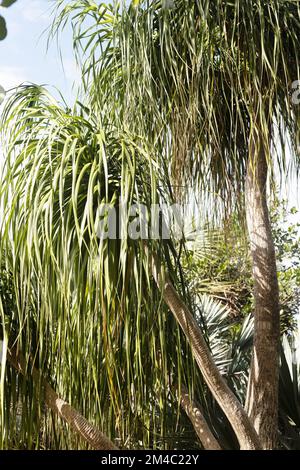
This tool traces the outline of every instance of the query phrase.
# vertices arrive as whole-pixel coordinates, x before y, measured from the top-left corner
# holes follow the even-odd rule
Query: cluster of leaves
[[[295,207],[288,209],[288,201],[276,198],[273,202],[271,209],[271,215],[273,234],[276,251],[278,266],[278,277],[280,289],[280,297],[282,326],[283,330],[287,332],[295,326],[295,315],[299,312],[300,306],[300,223],[290,223],[291,219],[295,217],[299,213]]]
[[[236,218],[232,217],[230,221],[227,221],[225,229],[219,228],[213,231],[208,230],[203,248],[199,252],[199,245],[194,243],[189,245],[189,249],[186,253],[183,263],[185,267],[185,274],[191,282],[191,291],[196,295],[202,292],[208,293],[226,305],[232,319],[236,319],[244,316],[251,311],[251,292],[252,282],[250,274],[251,270],[251,265],[248,253],[248,244],[241,227]]]
[[[197,297],[200,293],[207,293],[226,305],[231,319],[235,325],[238,319],[242,319],[253,311],[252,280],[248,241],[245,235],[245,230],[237,216],[233,216],[225,221],[222,228],[211,230],[206,230],[206,234],[199,245],[200,240],[188,244],[188,248],[183,257],[183,266],[192,294]],[[287,201],[277,198],[272,201],[271,208],[271,218],[274,241],[278,263],[278,277],[280,290],[281,322],[282,333],[290,331],[295,327],[295,316],[299,310],[300,260],[300,240],[299,223],[291,223],[291,217],[298,213],[296,208],[287,209]]]
[[[198,321],[204,331],[214,359],[232,389],[238,396],[241,402],[245,401],[250,362],[253,333],[252,311],[253,307],[251,265],[248,244],[244,231],[235,215],[230,220],[226,220],[225,226],[215,230],[204,230],[195,242],[189,242],[182,258],[184,275],[187,280],[194,304],[194,311],[198,311]],[[278,262],[278,276],[280,293],[282,345],[281,352],[280,383],[280,442],[284,449],[300,449],[300,410],[299,406],[300,388],[300,322],[296,320],[300,310],[299,286],[300,282],[300,224],[291,222],[297,214],[297,208],[288,209],[288,202],[277,197],[271,203],[271,218],[273,235]]]
[[[4,136],[10,135],[0,203],[6,208],[3,227],[6,235],[1,247],[12,254],[5,262],[14,273],[13,279],[20,350],[29,357],[36,327],[39,339],[36,355],[58,390],[100,428],[124,447],[174,448],[185,429],[174,411],[177,405],[169,393],[172,382],[188,381],[188,386],[202,405],[207,419],[218,436],[224,434],[224,418],[203,384],[182,335],[164,307],[150,278],[148,262],[140,245],[115,241],[100,243],[95,233],[96,209],[100,202],[114,203],[120,196],[131,202],[144,201],[155,204],[160,196],[154,169],[167,168],[170,156],[178,159],[173,171],[177,183],[186,167],[188,178],[194,171],[205,185],[232,203],[243,188],[246,147],[253,94],[244,91],[254,87],[260,97],[262,76],[265,89],[274,89],[265,109],[272,110],[272,118],[282,113],[287,127],[294,125],[294,116],[285,97],[290,75],[298,76],[295,43],[299,24],[292,21],[296,14],[292,2],[268,5],[260,1],[241,2],[235,10],[233,3],[216,0],[206,9],[200,9],[200,2],[177,0],[175,10],[168,12],[157,2],[133,2],[129,9],[93,3],[88,0],[68,1],[54,28],[61,28],[73,14],[76,45],[81,46],[87,58],[83,65],[86,100],[83,108],[79,103],[73,111],[64,109],[38,87],[25,87],[9,101],[4,116]],[[242,317],[252,310],[251,273],[247,247],[237,220],[232,219],[224,232],[215,235],[211,248],[202,259],[187,251],[184,267],[188,274],[192,300],[199,309],[199,317],[216,360],[235,391],[242,399],[246,374],[248,369],[248,356],[244,354],[251,330],[245,336],[236,317]],[[23,410],[26,417],[22,439],[29,448],[40,447],[34,439],[32,406],[38,401],[31,394],[31,402]],[[287,22],[285,41],[282,48],[279,33],[274,34],[274,18]],[[73,446],[71,440],[54,425],[52,432],[58,434],[56,448]],[[5,416],[2,448],[14,431],[9,416]],[[95,20],[95,26],[84,31],[84,20],[88,15]],[[261,111],[261,122],[269,119],[268,112]],[[220,438],[223,447],[234,448],[235,443],[228,445]],[[198,295],[207,292],[214,300]],[[253,30],[253,41],[249,41],[249,30]],[[155,246],[159,253],[166,247]],[[233,347],[233,338],[240,344]],[[165,171],[159,171],[161,181]],[[234,318],[234,325],[227,318]]]
[[[95,229],[99,204],[106,202],[112,205],[122,201],[130,206],[137,201],[148,203],[148,198],[156,196],[154,174],[145,149],[138,140],[112,127],[104,128],[93,110],[76,106],[73,111],[64,109],[41,87],[29,86],[20,88],[18,95],[10,98],[2,115],[4,123],[16,145],[14,151],[6,153],[1,199],[4,208],[3,235],[0,240],[0,252],[7,272],[12,272],[12,287],[15,304],[7,307],[9,318],[8,342],[16,340],[25,359],[35,357],[44,375],[60,394],[122,447],[137,447],[172,448],[184,445],[187,417],[177,412],[179,402],[170,391],[172,383],[187,382],[197,389],[201,402],[202,378],[197,371],[186,342],[173,319],[161,303],[161,296],[150,277],[149,266],[142,244],[129,239],[119,240],[100,240]],[[42,416],[42,402],[32,393],[31,385],[21,383],[13,370],[9,370],[3,389],[6,401],[3,413],[2,447],[9,448],[16,433],[18,416],[11,416],[10,408],[16,409],[15,396],[22,397],[23,409],[20,442],[28,448],[41,448],[36,416]],[[46,438],[56,433],[58,443],[49,442],[56,448],[76,447],[71,439],[55,421],[46,432]],[[29,211],[39,205],[38,217],[28,217]],[[20,116],[11,127],[8,116]],[[26,239],[26,248],[21,248]],[[1,296],[4,304],[7,297]],[[11,331],[14,323],[16,332]]]

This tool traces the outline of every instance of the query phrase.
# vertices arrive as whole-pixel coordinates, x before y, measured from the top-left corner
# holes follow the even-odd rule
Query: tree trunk
[[[189,342],[193,355],[208,386],[211,392],[227,417],[237,437],[241,449],[255,450],[261,448],[258,436],[254,428],[241,404],[225,382],[214,362],[201,331],[195,319],[185,304],[178,295],[166,273],[161,273],[161,267],[154,256],[149,253],[152,266],[152,270],[154,279],[163,296],[166,303],[181,327]]]
[[[202,412],[199,404],[191,400],[189,396],[188,390],[182,385],[180,390],[178,399],[179,399],[181,406],[186,413],[192,424],[197,435],[205,450],[222,450],[218,442],[212,433]],[[178,390],[174,387],[174,388],[178,394]]]
[[[246,409],[262,443],[264,449],[275,449],[277,444],[278,420],[278,392],[279,370],[280,323],[279,310],[279,292],[277,276],[276,259],[268,208],[266,187],[267,181],[267,158],[268,146],[263,146],[264,139],[258,130],[254,129],[251,134],[249,145],[249,154],[246,183],[246,207],[247,223],[249,235],[253,269],[254,289],[254,346],[247,393]]]
[[[87,442],[90,446],[96,450],[117,450],[117,447],[101,432],[84,418],[79,412],[58,396],[56,392],[52,388],[45,380],[41,378],[39,371],[33,367],[32,370],[32,376],[34,381],[38,383],[41,381],[45,395],[45,404],[56,414],[70,425],[71,429]],[[28,369],[24,358],[13,349],[12,350],[8,350],[7,357],[8,362],[20,373],[25,376]]]

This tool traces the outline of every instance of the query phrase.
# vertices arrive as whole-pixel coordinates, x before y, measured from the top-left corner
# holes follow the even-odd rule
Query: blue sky
[[[46,29],[51,25],[51,12],[55,2],[51,0],[19,0],[8,9],[1,9],[7,23],[8,35],[6,39],[0,42],[0,83],[6,90],[23,82],[33,82],[39,84],[46,84],[58,87],[68,102],[72,101],[72,86],[78,75],[72,51],[72,40],[70,30],[63,33],[60,43],[64,65],[63,69],[57,46],[53,43],[47,53],[47,34]]]

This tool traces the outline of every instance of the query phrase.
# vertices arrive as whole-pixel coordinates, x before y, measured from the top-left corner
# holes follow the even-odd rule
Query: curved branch
[[[236,435],[240,445],[240,450],[256,450],[261,449],[261,444],[257,434],[250,420],[242,406],[221,375],[212,357],[198,324],[186,305],[182,300],[176,291],[169,277],[162,267],[155,256],[145,247],[152,265],[152,273],[155,281],[162,294],[164,300],[182,329],[189,342],[194,357],[197,363],[205,381],[217,402],[227,417]]]
[[[190,399],[187,388],[183,385],[181,385],[181,389],[178,397],[178,390],[176,390],[178,398],[180,402],[181,406],[187,415],[191,422],[197,435],[205,450],[222,450],[218,442],[215,437],[211,431],[198,403]]]
[[[34,367],[32,369],[32,377],[35,382],[41,381],[44,388],[45,396],[45,403],[52,411],[69,424],[72,430],[87,442],[90,446],[96,450],[119,450],[106,436],[93,425],[86,420],[80,413],[65,401],[59,397],[57,393],[53,389],[41,376],[40,372]],[[7,361],[20,373],[26,377],[27,366],[25,359],[21,354],[17,353],[16,349],[9,349],[7,352]]]

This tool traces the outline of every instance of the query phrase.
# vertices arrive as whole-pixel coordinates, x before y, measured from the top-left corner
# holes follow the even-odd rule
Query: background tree
[[[0,40],[4,40],[7,35],[7,31],[5,19],[0,14]],[[17,0],[2,0],[1,4],[0,2],[0,7],[4,7],[6,8],[12,5]],[[4,88],[3,88],[0,83],[0,105],[3,101],[5,96],[5,92]]]
[[[7,31],[5,19],[0,14],[0,40],[4,40],[7,35]],[[0,7],[2,7],[6,8],[12,5],[17,0],[2,0],[0,4]]]

